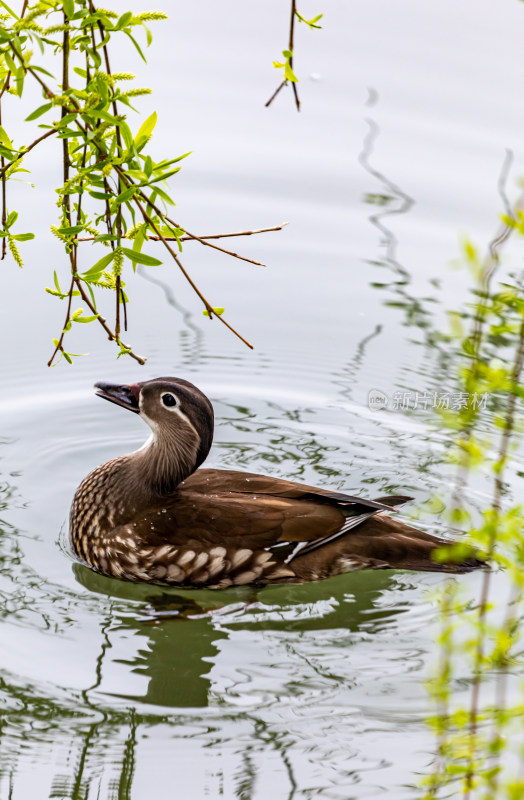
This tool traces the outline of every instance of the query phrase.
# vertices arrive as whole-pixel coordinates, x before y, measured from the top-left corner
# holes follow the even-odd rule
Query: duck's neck
[[[173,493],[177,486],[195,471],[197,464],[197,445],[191,442],[187,442],[171,436],[168,432],[159,437],[154,430],[150,437],[141,448],[125,457],[125,465],[124,470],[128,476],[128,481],[135,485],[136,489],[139,493],[145,492],[152,499],[159,496],[165,496]]]

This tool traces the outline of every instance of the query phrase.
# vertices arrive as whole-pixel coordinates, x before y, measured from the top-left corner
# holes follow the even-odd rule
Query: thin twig
[[[290,31],[289,42],[289,49],[292,54],[294,51],[294,29],[296,13],[296,0],[292,0],[291,5]],[[297,111],[300,111],[300,104],[297,87],[295,82],[292,82],[292,85]],[[291,56],[289,62],[291,70],[293,68],[293,56]]]
[[[265,104],[265,107],[269,107],[273,101],[279,93],[283,87],[287,84],[287,80],[283,80],[273,94]]]
[[[166,241],[197,241],[213,239],[218,239],[231,237],[248,236],[262,233],[282,230],[290,222],[285,222],[280,225],[261,229],[210,235],[203,235],[195,236],[183,235],[179,237],[164,237]],[[98,237],[92,236],[87,237],[77,237],[77,241],[93,241]],[[160,241],[160,237],[153,235],[148,235],[147,239],[151,241]]]
[[[40,136],[29,145],[21,151],[19,149],[19,155],[15,159],[11,161],[0,170],[0,175],[2,176],[12,167],[37,145],[42,141],[51,136],[57,133],[57,129],[50,129]]]
[[[184,229],[189,238],[197,241],[203,245],[219,251],[236,258],[259,266],[265,267],[266,265],[261,262],[242,256],[237,253],[224,248],[205,240],[198,236],[190,233],[187,229]],[[176,227],[181,227],[167,216],[165,217],[168,222]]]

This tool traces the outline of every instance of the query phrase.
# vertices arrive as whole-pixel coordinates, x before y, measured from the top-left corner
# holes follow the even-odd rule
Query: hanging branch
[[[512,159],[508,153],[500,177],[499,189],[505,208],[501,226],[489,246],[489,253],[481,259],[470,242],[465,245],[465,256],[477,279],[476,300],[467,315],[471,320],[470,331],[456,335],[459,351],[468,362],[460,361],[460,380],[467,403],[451,420],[459,471],[452,504],[455,520],[467,518],[466,489],[468,474],[473,465],[490,465],[493,475],[493,492],[491,504],[482,510],[483,522],[468,531],[466,546],[480,549],[488,564],[506,569],[510,580],[509,599],[500,598],[493,585],[492,568],[483,571],[478,601],[473,608],[463,603],[453,582],[446,582],[440,597],[439,614],[441,623],[439,672],[436,680],[432,682],[438,710],[436,722],[439,756],[426,783],[429,788],[425,800],[436,800],[441,789],[461,780],[461,793],[468,800],[481,795],[496,798],[503,789],[505,762],[511,737],[506,728],[516,714],[522,715],[520,706],[507,707],[506,689],[508,669],[519,655],[519,625],[524,585],[522,578],[524,559],[521,538],[524,516],[520,505],[503,508],[506,476],[511,464],[509,456],[519,433],[518,402],[524,395],[521,379],[524,362],[524,274],[515,280],[510,272],[495,288],[493,280],[500,263],[500,250],[515,230],[524,235],[524,194],[511,207],[503,190]],[[498,446],[486,441],[486,431],[478,425],[482,422],[479,409],[469,402],[474,395],[492,393],[501,434]],[[456,668],[457,655],[463,656],[471,671],[471,693],[468,703],[459,708],[453,703],[452,686],[457,677]],[[496,674],[494,703],[484,698],[486,682]],[[510,345],[514,351],[507,360],[501,351]],[[505,342],[501,348],[499,342],[501,328]],[[494,357],[501,360],[494,366]]]
[[[284,78],[273,94],[265,104],[268,108],[284,86],[291,82],[296,108],[300,112],[300,103],[297,86],[298,80],[293,68],[294,46],[294,33],[295,19],[304,23],[312,29],[319,29],[322,27],[316,23],[322,18],[323,14],[319,14],[310,20],[305,19],[296,9],[296,0],[291,0],[290,22],[288,48],[282,51],[284,62],[274,61],[273,66],[278,69],[283,69]]]

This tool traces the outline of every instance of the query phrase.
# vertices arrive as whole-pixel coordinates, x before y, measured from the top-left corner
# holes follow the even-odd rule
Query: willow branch
[[[494,554],[497,542],[496,538],[498,519],[501,509],[504,467],[507,459],[509,445],[514,428],[516,403],[517,397],[515,389],[519,382],[524,362],[524,319],[520,326],[518,345],[513,365],[511,379],[512,391],[509,397],[506,417],[497,460],[502,466],[495,476],[494,494],[492,508],[495,514],[487,551],[487,561],[491,559]],[[482,665],[484,658],[484,638],[491,581],[491,570],[486,570],[483,575],[478,616],[479,633],[474,658],[474,672],[469,719],[469,739],[470,739],[468,772],[466,776],[466,785],[465,800],[469,800],[473,786],[474,776],[475,739],[477,735],[480,692],[482,677]]]
[[[177,255],[163,236],[135,194],[132,200],[139,208],[144,219],[155,232],[173,258],[182,273],[204,305],[210,317],[216,316],[229,330],[252,350],[254,346],[249,342],[224,319],[223,315],[217,315],[209,302],[198,288],[185,269]],[[114,169],[122,179],[125,186],[137,186],[119,165],[113,164]],[[49,98],[54,98],[54,94],[40,77],[28,65],[27,69],[43,88]],[[95,314],[98,314],[87,295],[84,290],[80,279],[76,277],[75,282],[84,300]],[[140,189],[138,193],[149,206],[155,210],[160,217],[168,219],[144,194]],[[118,341],[114,334],[107,325],[106,321],[98,315],[98,319],[108,334],[109,338]],[[106,156],[106,152],[100,143],[93,139],[93,143],[101,153]],[[87,130],[77,118],[75,122],[84,135],[87,136]],[[129,354],[142,364],[145,360],[129,351]],[[75,98],[71,98],[75,112],[80,110]],[[23,60],[16,48],[11,44],[13,50],[23,65]],[[187,235],[199,241],[199,238],[186,231]],[[129,349],[122,343],[123,348]],[[68,108],[63,106],[64,111]]]

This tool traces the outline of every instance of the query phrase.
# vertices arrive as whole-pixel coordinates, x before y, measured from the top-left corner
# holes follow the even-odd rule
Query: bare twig
[[[279,93],[283,87],[287,84],[287,80],[283,80],[273,94],[265,104],[265,107],[269,107],[273,101]]]
[[[197,241],[213,239],[218,239],[232,237],[248,236],[262,233],[282,230],[290,222],[285,222],[280,225],[266,228],[239,232],[224,233],[220,234],[208,235],[190,236],[185,234],[179,237],[164,237],[166,241]],[[77,241],[92,241],[97,237],[93,236],[87,237],[77,237]],[[153,235],[148,235],[147,239],[151,241],[160,241],[160,237]]]

